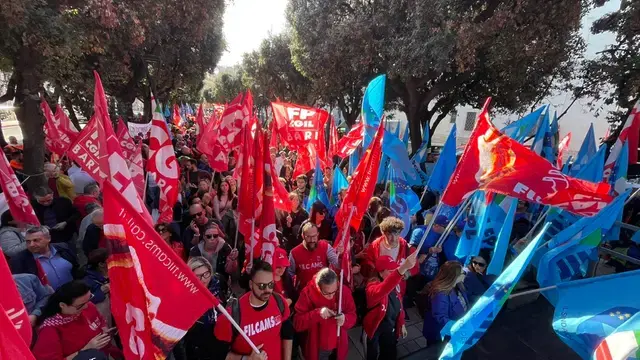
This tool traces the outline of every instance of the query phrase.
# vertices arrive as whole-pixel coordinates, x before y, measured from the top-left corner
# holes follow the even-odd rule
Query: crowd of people
[[[422,210],[407,223],[394,216],[390,209],[388,189],[380,185],[371,199],[360,229],[349,234],[352,279],[341,284],[339,275],[344,254],[333,248],[338,232],[334,217],[346,190],[342,189],[331,208],[320,202],[307,205],[314,173],[292,177],[297,155],[285,149],[271,148],[272,161],[294,205],[290,212],[276,211],[277,233],[281,246],[276,250],[271,264],[255,259],[248,261],[242,236],[238,231],[238,185],[232,174],[236,164],[236,154],[230,153],[227,172],[212,172],[207,157],[195,151],[195,134],[189,129],[186,134],[174,133],[173,143],[181,168],[181,190],[171,223],[155,223],[156,232],[188,266],[203,285],[227,307],[230,314],[260,351],[256,353],[228,319],[212,309],[203,314],[169,355],[176,360],[239,359],[255,360],[304,358],[308,360],[345,359],[348,352],[348,330],[360,324],[366,336],[367,359],[395,359],[398,338],[406,337],[407,308],[416,307],[423,318],[423,334],[429,346],[442,343],[441,330],[451,320],[459,319],[495,280],[486,273],[491,254],[484,250],[465,266],[455,255],[455,249],[465,225],[464,217],[452,226],[453,230],[442,244],[436,247],[450,220],[442,214],[432,218],[438,195],[427,191],[422,198]],[[100,188],[83,169],[63,158],[59,162],[44,164],[47,186],[32,189],[32,205],[42,226],[29,227],[14,221],[9,210],[1,215],[0,244],[7,259],[35,331],[31,349],[37,360],[122,358],[121,342],[111,315],[109,300],[110,282],[107,267],[109,249],[104,234]],[[531,229],[525,201],[518,205],[511,239],[522,238]],[[159,188],[150,180],[145,201],[151,213],[159,207]],[[7,148],[15,171],[20,172],[20,152],[15,144]],[[332,169],[324,171],[324,185],[330,189]],[[421,248],[417,247],[432,219],[433,225]],[[408,227],[408,240],[399,235]],[[149,147],[143,144],[145,158]]]

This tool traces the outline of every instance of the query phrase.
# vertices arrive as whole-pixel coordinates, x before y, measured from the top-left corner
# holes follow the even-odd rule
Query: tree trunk
[[[4,136],[3,129],[2,131],[2,126],[0,126],[0,147],[4,148],[4,147],[8,145],[8,144]]]
[[[72,101],[68,98],[63,96],[63,100],[64,106],[69,114],[69,118],[71,122],[78,131],[82,131],[80,126],[79,121],[73,108],[73,106]]]
[[[37,55],[33,54],[28,47],[22,47],[19,53],[19,58],[16,62],[18,75],[17,89],[15,98],[16,116],[23,134],[24,154],[24,173],[30,176],[26,183],[27,187],[31,193],[38,187],[46,184],[43,173],[44,155],[44,131],[43,133],[44,120],[39,107],[39,89],[41,89],[42,82],[36,70]]]
[[[422,137],[420,113],[420,101],[417,89],[409,83],[406,85],[408,94],[403,100],[405,107],[405,112],[410,132],[411,148],[411,154],[415,153],[419,148],[422,142]]]

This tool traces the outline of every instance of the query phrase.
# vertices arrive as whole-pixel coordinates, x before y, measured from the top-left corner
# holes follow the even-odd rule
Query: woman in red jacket
[[[348,339],[347,330],[354,326],[357,318],[355,305],[350,289],[346,286],[342,285],[342,312],[338,314],[339,286],[338,277],[334,271],[328,268],[322,268],[302,291],[295,305],[295,314],[293,318],[294,327],[297,332],[306,332],[302,345],[303,353],[305,360],[321,360],[332,359],[343,360],[347,358],[348,350]],[[337,336],[337,326],[340,326],[340,337]]]
[[[397,359],[396,353],[397,339],[400,334],[406,338],[407,332],[404,322],[404,312],[402,306],[402,298],[400,288],[400,284],[405,273],[414,267],[416,263],[417,252],[411,253],[399,267],[394,259],[387,255],[378,257],[375,264],[376,276],[370,279],[366,287],[367,313],[363,320],[363,328],[368,336],[367,343],[367,360],[373,360],[379,359]]]
[[[122,354],[115,346],[111,345],[112,329],[107,329],[107,324],[91,301],[92,295],[88,286],[82,281],[73,281],[61,286],[49,299],[42,311],[42,315],[37,320],[38,327],[37,334],[37,340],[32,351],[37,360],[55,360],[72,359],[79,352],[83,350],[96,349],[116,359],[123,359]]]

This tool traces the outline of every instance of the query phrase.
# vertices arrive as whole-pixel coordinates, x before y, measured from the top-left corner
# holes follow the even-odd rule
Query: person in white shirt
[[[68,174],[71,181],[73,183],[76,194],[82,194],[86,185],[97,182],[87,173],[83,170],[74,162],[72,166],[68,170]]]

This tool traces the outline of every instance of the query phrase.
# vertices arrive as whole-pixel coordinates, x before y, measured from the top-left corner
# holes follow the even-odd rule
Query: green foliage
[[[502,1],[436,0],[432,1],[406,0],[382,1],[289,0],[288,18],[293,30],[292,51],[296,67],[313,81],[319,93],[327,94],[343,111],[350,110],[357,115],[363,88],[375,74],[384,73],[388,74],[387,103],[405,112],[409,121],[414,150],[421,142],[420,124],[428,124],[434,130],[447,113],[458,105],[479,105],[486,96],[493,96],[495,107],[511,110],[520,110],[548,95],[554,88],[553,84],[569,80],[576,61],[583,51],[583,43],[579,34],[580,22],[588,4],[580,0],[559,1],[547,0]]]
[[[211,102],[223,104],[231,102],[240,92],[246,90],[246,88],[242,81],[242,71],[239,66],[236,66],[220,70],[215,74],[207,74],[202,91],[202,96],[207,102]]]

